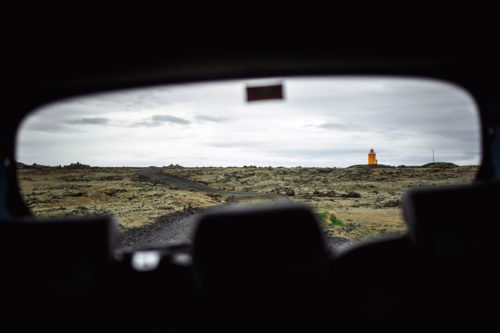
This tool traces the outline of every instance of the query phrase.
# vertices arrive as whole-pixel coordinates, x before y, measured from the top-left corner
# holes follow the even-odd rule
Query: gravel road
[[[274,199],[274,201],[281,201],[285,202],[290,201],[285,195],[270,193],[247,192],[229,191],[210,187],[200,183],[177,176],[163,173],[162,168],[156,167],[150,167],[150,168],[139,170],[137,173],[140,179],[170,186],[180,190],[190,190],[205,193],[217,193],[237,197],[243,197]]]
[[[222,209],[233,204],[222,204],[224,205],[200,209],[188,212],[177,212],[161,216],[152,224],[124,231],[119,236],[119,248],[123,250],[157,247],[190,240],[191,234],[194,227],[200,214]],[[265,198],[271,202],[280,203],[291,202],[286,196],[277,194],[227,191],[213,188],[181,177],[164,174],[161,168],[156,167],[152,167],[147,169],[142,169],[137,172],[140,178],[145,181],[150,181],[179,189],[196,191],[206,193],[218,193],[232,196],[236,198]],[[342,238],[334,237],[324,234],[330,249],[340,250],[349,245],[349,241]]]

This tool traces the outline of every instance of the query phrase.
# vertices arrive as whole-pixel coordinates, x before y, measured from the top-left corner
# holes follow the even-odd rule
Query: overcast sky
[[[356,164],[366,164],[368,151],[374,147],[379,164],[398,165],[419,165],[431,162],[434,148],[436,161],[451,162],[461,165],[479,164],[480,151],[479,123],[474,102],[468,94],[458,87],[443,82],[400,78],[371,78],[323,77],[319,78],[287,78],[264,80],[226,81],[211,83],[163,86],[95,95],[67,100],[47,105],[39,109],[24,121],[18,135],[17,160],[26,164],[63,165],[78,162],[95,166],[142,166],[178,164],[185,166],[236,166],[251,165],[264,166],[345,167]],[[283,82],[285,100],[246,102],[245,89],[247,85],[269,84]]]

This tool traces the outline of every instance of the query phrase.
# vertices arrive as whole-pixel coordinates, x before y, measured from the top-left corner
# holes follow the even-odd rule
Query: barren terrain
[[[172,165],[164,168],[115,168],[91,167],[77,163],[65,167],[27,166],[19,163],[18,174],[22,197],[35,216],[45,217],[113,214],[118,217],[120,230],[125,231],[147,227],[163,221],[169,216],[194,213],[204,208],[229,204],[250,203],[265,201],[291,201],[309,205],[318,215],[326,232],[332,236],[350,240],[357,240],[392,233],[403,233],[406,229],[401,213],[400,204],[402,195],[412,187],[465,183],[471,182],[477,171],[477,166],[458,166],[447,163],[436,163],[423,166],[401,166],[397,167],[360,165],[347,168],[280,168],[247,166],[226,168],[216,167],[191,168]]]

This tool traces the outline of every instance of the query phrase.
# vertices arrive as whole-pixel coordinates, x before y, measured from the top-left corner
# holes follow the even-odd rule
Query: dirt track
[[[289,202],[290,200],[285,195],[269,193],[246,192],[236,191],[229,191],[210,187],[200,183],[177,176],[163,173],[162,168],[156,167],[151,167],[146,169],[138,170],[137,173],[141,179],[173,187],[179,190],[188,190],[206,193],[214,193],[243,198],[254,198],[271,199],[274,201],[278,201]]]
[[[196,213],[202,213],[220,209],[231,204],[231,203],[190,212],[179,212],[160,216],[153,224],[140,228],[135,228],[121,233],[119,244],[120,248],[125,249],[162,246],[171,243],[186,241],[190,239],[192,230],[197,221],[197,217]],[[274,194],[247,192],[228,191],[212,188],[207,186],[184,178],[163,173],[161,168],[151,168],[138,170],[137,173],[143,181],[150,181],[183,190],[188,190],[206,193],[214,193],[226,195],[242,199],[262,198],[275,203],[285,203],[290,201],[286,196],[278,194]],[[325,234],[329,248],[338,248],[348,244],[347,240],[341,238],[329,236]]]

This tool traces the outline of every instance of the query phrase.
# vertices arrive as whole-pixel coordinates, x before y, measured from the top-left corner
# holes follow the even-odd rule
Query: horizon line
[[[367,163],[365,164],[354,164],[346,167],[332,166],[284,166],[244,165],[240,166],[236,165],[228,166],[217,166],[213,165],[205,166],[186,166],[177,164],[163,165],[138,166],[128,165],[105,166],[93,165],[77,162],[72,163],[65,165],[60,164],[56,165],[51,165],[35,163],[29,164],[23,162],[15,161],[15,165],[22,165],[26,167],[40,167],[61,168],[65,168],[78,165],[93,168],[150,168],[154,167],[159,168],[179,167],[184,168],[319,168],[348,168],[360,166],[385,167],[420,167],[432,164],[452,164],[458,167],[474,166],[479,168],[480,164],[466,164],[462,165],[451,162],[431,162],[420,164],[414,164],[408,165],[402,164],[398,165],[382,164],[371,165]]]

